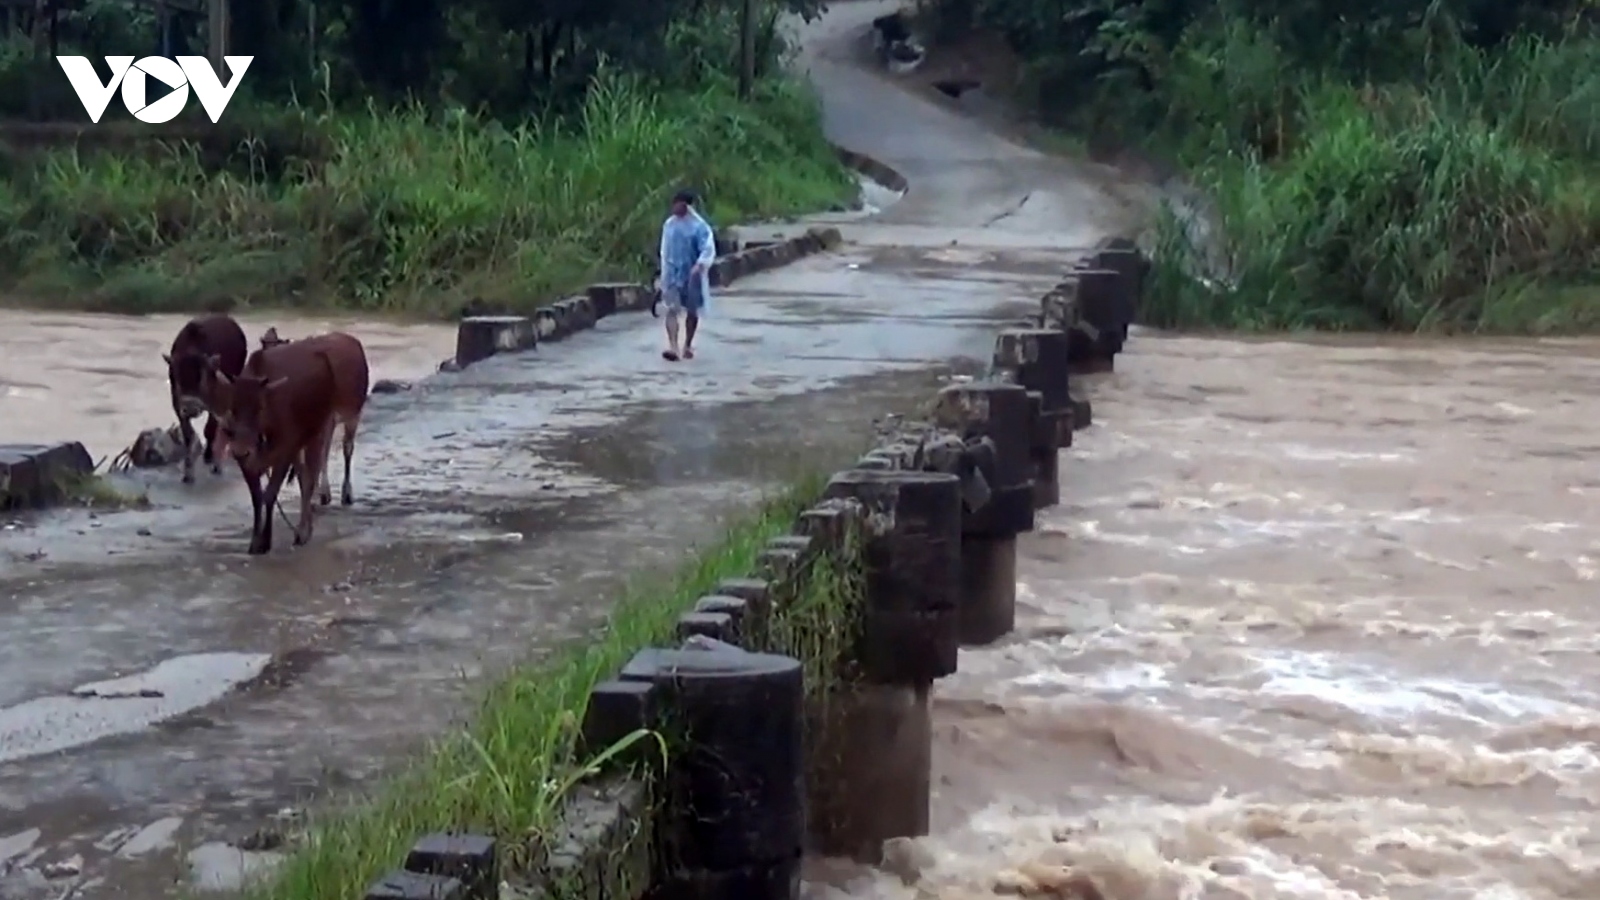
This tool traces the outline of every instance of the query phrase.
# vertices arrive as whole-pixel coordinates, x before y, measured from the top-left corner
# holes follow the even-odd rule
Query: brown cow
[[[203,457],[218,475],[222,470],[216,442],[218,419],[223,410],[207,388],[215,381],[210,376],[213,371],[231,377],[239,375],[246,361],[248,346],[243,330],[234,319],[226,315],[212,315],[193,319],[185,325],[174,340],[169,353],[163,354],[168,370],[169,387],[174,411],[177,416],[184,450],[183,483],[193,483],[195,435],[191,420],[204,412],[207,416],[204,432]]]
[[[259,339],[261,349],[268,349],[290,343],[290,339],[281,338],[275,327],[269,327]],[[323,505],[331,504],[331,487],[329,482],[327,466],[325,462],[321,474],[321,481],[319,489]],[[292,464],[286,480],[298,478],[296,472]],[[329,445],[329,451],[331,455],[331,439]]]
[[[341,496],[343,505],[352,505],[351,465],[355,439],[368,391],[369,371],[362,343],[348,334],[336,332],[263,348],[251,355],[238,379],[219,375],[218,384],[230,403],[223,423],[231,453],[238,463],[251,493],[254,514],[250,554],[270,552],[272,540],[272,514],[282,485],[292,470],[297,476],[301,497],[301,514],[294,541],[297,546],[310,540],[313,526],[312,495],[323,480],[322,503],[332,502],[324,475],[335,425],[343,426],[344,479]]]

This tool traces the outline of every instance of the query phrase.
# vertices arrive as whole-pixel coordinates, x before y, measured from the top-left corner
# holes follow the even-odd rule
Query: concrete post
[[[960,478],[945,472],[855,470],[837,474],[824,492],[828,501],[853,501],[860,510],[867,596],[857,654],[864,678],[848,692],[830,698],[828,709],[817,711],[821,765],[815,773],[810,833],[815,850],[825,855],[848,856],[870,864],[880,860],[885,839],[923,835],[928,832],[931,794],[931,723],[927,693],[933,680],[955,672],[959,642],[959,595],[962,504]]]
[[[1091,327],[1076,331],[1069,346],[1075,371],[1087,374],[1112,371],[1116,354],[1120,352],[1125,332],[1124,316],[1130,304],[1124,293],[1128,288],[1119,272],[1104,269],[1079,267],[1070,274],[1076,283],[1078,307],[1081,321]]]
[[[803,727],[804,676],[800,662],[790,657],[747,652],[731,645],[711,642],[711,649],[651,649],[639,652],[622,670],[620,681],[653,684],[662,694],[664,727],[682,732],[682,745],[661,782],[659,829],[652,896],[666,900],[793,900],[797,895],[806,827]]]
[[[534,347],[538,339],[535,323],[526,317],[516,316],[470,316],[459,321],[455,358],[456,367],[464,368],[497,354],[522,351]]]
[[[970,646],[990,643],[1014,629],[1016,585],[1016,535],[1033,529],[1035,504],[1030,451],[1034,429],[1034,413],[1028,390],[1019,385],[1000,382],[971,382],[944,387],[936,399],[931,417],[934,425],[955,431],[969,441],[981,437],[994,446],[992,469],[987,473],[991,497],[977,509],[968,504],[963,511],[961,543],[962,588],[960,626],[961,642]]]
[[[1033,476],[1035,508],[1045,508],[1059,503],[1059,448],[1072,445],[1073,413],[1070,379],[1070,337],[1057,329],[1007,329],[997,337],[994,359],[995,368],[1010,375],[1019,384],[1038,395],[1036,425],[1030,444],[1030,458]]]

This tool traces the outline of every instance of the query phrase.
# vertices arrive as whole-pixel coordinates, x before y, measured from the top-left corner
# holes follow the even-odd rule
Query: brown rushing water
[[[1600,896],[1600,611],[1594,583],[1600,567],[1600,476],[1591,457],[1600,452],[1600,342],[1249,342],[1140,335],[1094,394],[1097,422],[1064,456],[1062,502],[1021,542],[1019,631],[998,646],[963,653],[961,672],[937,687],[935,835],[897,850],[922,868],[914,885],[881,873],[841,870],[834,879],[850,897],[958,899],[1010,893],[1079,897],[1058,885],[1069,872],[1087,875],[1113,900],[1241,898],[1592,898]]]
[[[82,440],[96,459],[121,452],[145,428],[174,424],[162,356],[189,317],[180,315],[124,316],[0,309],[0,444]],[[403,324],[263,313],[239,316],[252,347],[267,327],[276,327],[284,338],[293,338],[337,329],[350,331],[365,343],[374,378],[412,379],[433,371],[454,349],[455,327],[443,324]]]

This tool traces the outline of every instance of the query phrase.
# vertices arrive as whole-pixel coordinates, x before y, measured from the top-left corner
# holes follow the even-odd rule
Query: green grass
[[[1220,30],[1196,31],[1171,55],[1155,93],[1164,101],[1155,128],[1215,206],[1221,241],[1200,241],[1169,209],[1156,228],[1157,273],[1143,313],[1150,324],[1178,328],[1248,330],[1381,330],[1539,334],[1594,330],[1600,322],[1591,285],[1600,284],[1600,40],[1574,37],[1554,42],[1523,38],[1488,53],[1446,40],[1433,46],[1414,78],[1369,82],[1305,68],[1260,32],[1235,23]]]
[[[789,532],[798,513],[820,495],[821,479],[803,479],[734,526],[719,543],[697,553],[670,581],[640,583],[625,594],[602,629],[587,641],[573,644],[548,661],[517,670],[488,691],[474,722],[462,733],[444,740],[378,795],[320,820],[273,878],[248,892],[252,900],[342,900],[359,895],[376,875],[398,865],[412,842],[423,833],[443,829],[483,829],[506,840],[512,870],[525,861],[518,852],[550,831],[566,793],[588,762],[575,757],[575,741],[589,692],[597,682],[612,676],[638,650],[670,640],[677,617],[726,578],[747,576],[770,538]],[[838,658],[850,648],[848,629],[841,627],[860,593],[857,580],[823,564],[806,590],[783,605],[769,630],[767,648],[798,655],[807,665],[811,691],[829,691]]]
[[[577,122],[509,129],[462,114],[376,110],[360,114],[292,110],[265,121],[224,159],[193,144],[158,152],[52,151],[40,157],[6,159],[0,184],[0,281],[13,296],[40,304],[131,313],[245,305],[316,305],[413,316],[448,316],[474,297],[508,310],[528,310],[592,280],[647,275],[669,196],[680,185],[700,191],[714,225],[814,211],[850,200],[856,186],[822,135],[814,97],[793,80],[764,79],[752,101],[740,102],[721,80],[693,93],[658,91],[622,75],[598,77]]]
[[[62,478],[57,486],[57,495],[61,497],[64,505],[100,510],[117,510],[147,508],[150,504],[148,494],[124,490],[102,476],[94,474],[72,475]]]

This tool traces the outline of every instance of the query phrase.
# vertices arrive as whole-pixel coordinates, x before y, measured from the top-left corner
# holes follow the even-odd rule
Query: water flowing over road
[[[1600,614],[1592,601],[1600,551],[1592,455],[1600,445],[1600,429],[1587,414],[1600,374],[1600,344],[1589,342],[1250,342],[1136,335],[1116,374],[1095,387],[1096,426],[1066,453],[1062,503],[1021,546],[1019,631],[994,647],[968,651],[936,695],[936,834],[909,849],[923,876],[914,888],[880,873],[835,872],[849,897],[961,898],[1010,893],[1079,897],[1055,886],[1086,874],[1113,900],[1204,898],[1580,898],[1600,893],[1600,655]]]

